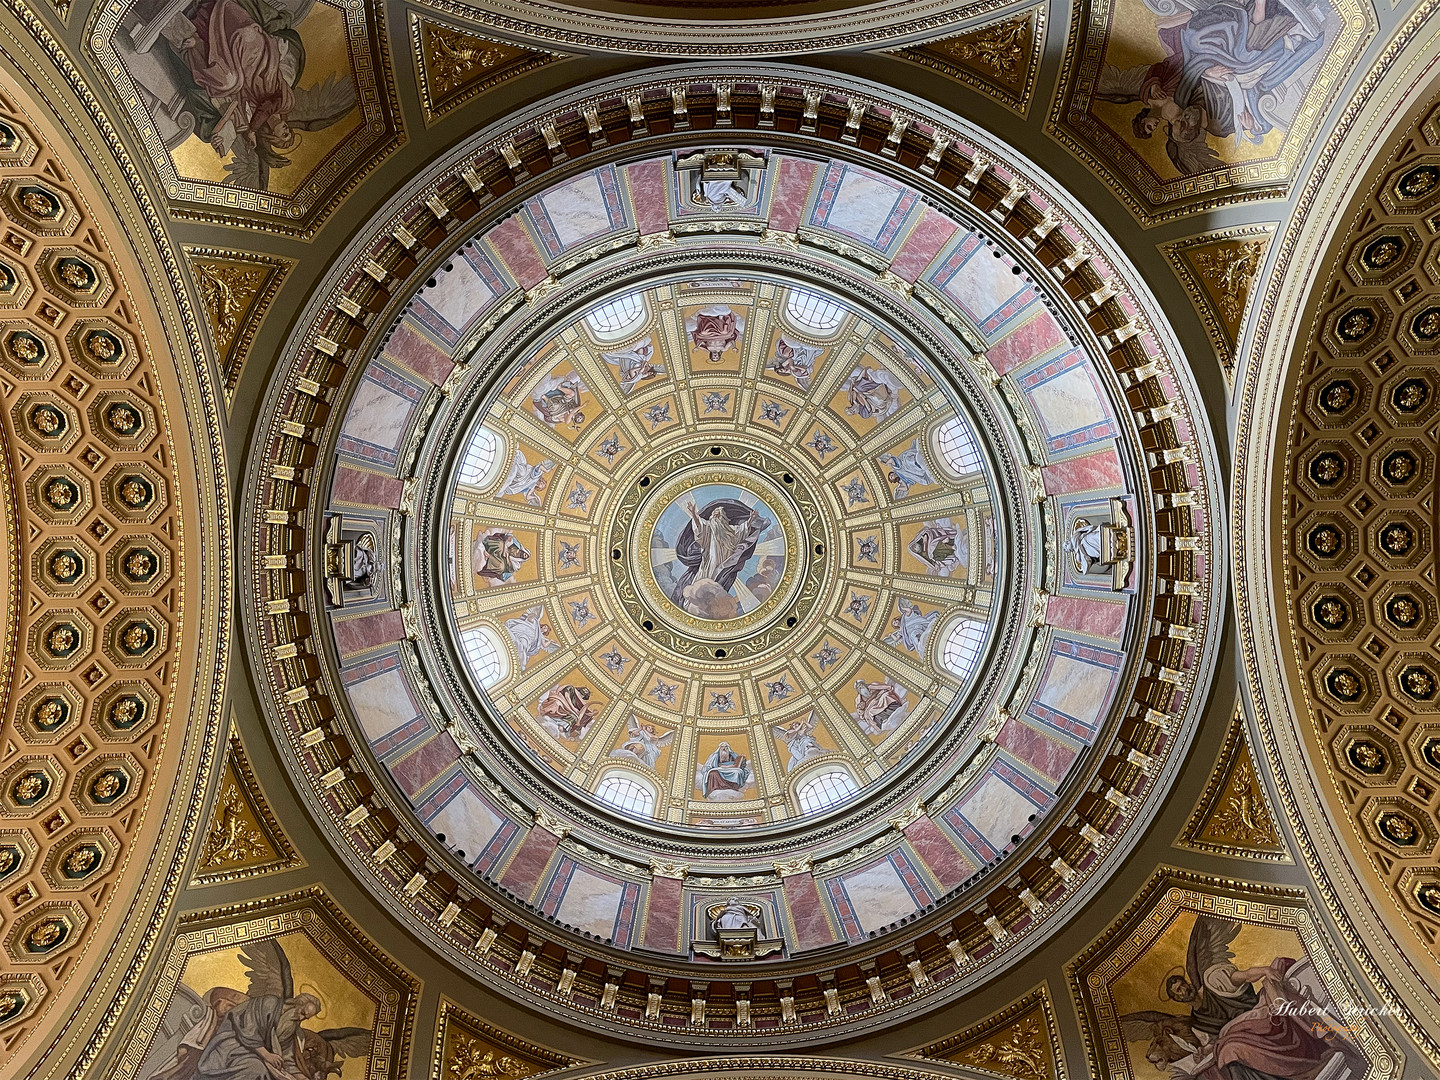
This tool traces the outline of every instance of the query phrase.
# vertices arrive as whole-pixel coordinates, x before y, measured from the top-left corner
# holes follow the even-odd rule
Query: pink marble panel
[[[987,351],[987,358],[998,374],[1003,374],[1052,350],[1067,342],[1061,327],[1050,312],[1042,307],[1035,314]]]
[[[904,828],[904,834],[918,857],[925,863],[942,887],[948,890],[958,885],[972,875],[975,869],[961,853],[947,834],[940,830],[928,816],[922,816]]]
[[[915,282],[959,227],[946,216],[931,208],[926,208],[920,221],[904,242],[891,264],[890,270],[904,280],[910,282]]]
[[[781,158],[771,204],[769,225],[772,230],[791,233],[797,229],[818,168],[818,163],[788,158]]]
[[[1057,783],[1066,775],[1077,754],[1076,750],[1051,738],[1013,717],[1005,723],[996,739],[996,744],[1023,762]]]
[[[663,162],[657,160],[637,163],[625,168],[630,190],[635,221],[642,236],[662,232],[668,227],[668,207]]]
[[[530,899],[541,881],[543,874],[558,846],[558,838],[543,828],[533,827],[522,841],[500,879],[500,885],[524,899]]]
[[[1057,628],[1067,629],[1118,640],[1125,621],[1125,604],[1080,597],[1052,595],[1048,602],[1046,612],[1046,623]]]
[[[335,502],[382,507],[398,507],[403,493],[403,481],[396,478],[342,466],[337,467],[331,496]]]
[[[397,611],[392,610],[335,622],[334,633],[338,651],[342,656],[387,643],[401,640],[405,635],[401,614]]]
[[[681,917],[682,883],[679,879],[660,876],[655,876],[649,890],[643,944],[645,948],[668,953],[680,952],[682,948],[680,937]]]
[[[440,773],[460,757],[458,749],[448,733],[440,732],[417,749],[391,766],[391,772],[396,782],[408,795],[413,796],[422,790],[438,777]]]
[[[788,875],[783,881],[784,896],[797,936],[795,946],[797,950],[807,950],[827,946],[838,940],[821,898],[817,883],[810,873]]]
[[[1119,458],[1115,450],[1108,446],[1104,449],[1090,454],[1045,466],[1042,471],[1045,490],[1050,494],[1060,494],[1069,492],[1116,488],[1124,482]]]
[[[519,218],[513,217],[498,225],[487,234],[486,240],[523,288],[529,289],[544,279],[548,272],[543,257]]]
[[[410,326],[407,321],[402,321],[385,345],[385,353],[438,386],[443,383],[455,365],[449,353]]]

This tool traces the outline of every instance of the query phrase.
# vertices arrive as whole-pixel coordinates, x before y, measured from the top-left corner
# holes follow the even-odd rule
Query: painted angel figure
[[[574,375],[562,378],[553,376],[548,377],[539,384],[532,396],[532,406],[537,416],[552,427],[567,427],[577,429],[583,426],[586,419],[582,404],[582,396],[587,390],[580,378]]]
[[[796,383],[801,389],[808,390],[814,372],[815,364],[823,351],[820,347],[793,341],[782,334],[776,341],[773,355],[767,361],[767,369],[782,377],[793,377]]]
[[[549,689],[537,702],[537,718],[545,729],[557,738],[568,741],[576,741],[583,737],[597,716],[596,708],[589,703],[593,693],[589,687],[558,684]]]
[[[625,741],[618,747],[610,751],[609,757],[633,760],[653,771],[657,763],[662,750],[671,744],[676,733],[671,730],[661,735],[653,725],[632,716],[627,727],[627,736]]]
[[[721,741],[713,752],[697,769],[695,779],[696,785],[706,799],[715,801],[744,799],[745,789],[751,784],[752,770],[747,757],[734,751],[727,741]]]
[[[878,462],[888,468],[887,478],[894,488],[894,498],[905,498],[912,486],[934,485],[936,481],[923,458],[920,447],[920,440],[917,436],[908,448],[899,454],[883,453],[878,456]]]
[[[883,639],[885,643],[898,649],[903,648],[916,653],[922,652],[929,635],[940,615],[938,609],[923,615],[918,604],[905,597],[900,597],[897,603],[899,613],[892,621],[892,632]]]
[[[824,748],[813,735],[817,722],[816,716],[812,713],[787,725],[771,727],[774,735],[786,745],[789,751],[789,757],[786,768],[791,771],[804,762],[825,753]]]
[[[870,682],[862,679],[855,682],[855,707],[851,714],[863,731],[870,735],[880,735],[894,729],[906,715],[908,690],[888,678],[880,682]]]
[[[894,414],[899,408],[901,387],[893,375],[886,371],[863,365],[854,369],[845,386],[847,398],[846,413],[865,419],[883,420]]]
[[[319,1014],[323,1003],[312,993],[296,993],[289,959],[279,941],[273,938],[244,945],[238,956],[249,977],[246,991],[214,985],[201,997],[182,985],[176,992],[189,995],[200,1008],[191,1011],[200,1016],[179,1041],[172,1056],[144,1076],[146,1080],[312,1080],[342,1071],[341,1058],[369,1056],[374,1034],[366,1028],[344,1027],[314,1031],[302,1025]]]
[[[538,605],[526,610],[522,616],[505,620],[505,628],[516,649],[522,670],[527,667],[530,661],[558,649],[559,645],[551,636],[551,627],[543,621],[543,607]]]
[[[554,470],[555,463],[547,458],[534,465],[528,463],[523,452],[517,449],[507,479],[498,492],[499,497],[521,494],[529,505],[540,507],[543,503],[544,494],[548,486],[548,474]]]
[[[666,375],[666,366],[654,363],[654,344],[646,339],[625,350],[602,353],[602,358],[613,368],[623,393],[628,395],[639,382]]]
[[[270,172],[292,164],[286,154],[298,148],[303,131],[317,131],[340,122],[358,107],[358,96],[352,76],[332,74],[311,87],[298,86],[306,64],[306,48],[294,25],[295,13],[290,6],[265,0],[201,0],[165,25],[152,55],[162,64],[179,100],[179,108],[190,116],[193,132],[225,159],[226,184],[264,191],[270,189]]]

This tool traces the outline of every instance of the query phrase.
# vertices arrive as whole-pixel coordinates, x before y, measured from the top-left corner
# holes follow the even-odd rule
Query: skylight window
[[[639,327],[645,316],[645,304],[640,294],[632,293],[608,300],[598,305],[584,316],[584,320],[597,337],[610,339],[618,338]]]
[[[836,328],[844,318],[845,310],[840,304],[821,295],[807,290],[795,289],[789,293],[786,310],[787,316],[796,324],[820,333],[825,333]]]
[[[814,813],[835,805],[847,799],[859,790],[855,780],[846,769],[835,767],[817,773],[806,779],[797,791],[797,798],[802,814]]]
[[[982,459],[973,433],[963,416],[955,415],[938,429],[936,440],[939,456],[954,473],[962,475],[981,471]]]
[[[477,428],[462,458],[458,478],[460,483],[477,486],[485,486],[495,478],[501,458],[500,451],[503,441],[499,434],[482,425]]]
[[[509,674],[508,655],[489,627],[481,625],[462,632],[460,636],[463,653],[472,675],[480,686],[487,689],[505,680]]]
[[[654,813],[655,795],[648,785],[625,773],[611,772],[603,777],[596,790],[596,797],[601,801],[624,812],[643,817],[652,817]]]
[[[981,649],[985,636],[985,627],[983,623],[967,619],[960,619],[951,625],[941,651],[941,664],[964,683],[973,676],[978,663]]]

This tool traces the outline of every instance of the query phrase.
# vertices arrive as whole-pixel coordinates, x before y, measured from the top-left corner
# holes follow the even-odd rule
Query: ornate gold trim
[[[201,308],[206,313],[209,336],[228,411],[233,402],[233,396],[251,347],[271,304],[287,276],[296,264],[292,259],[242,250],[181,244]],[[259,275],[248,280],[224,271],[252,269]]]
[[[427,127],[445,114],[502,83],[556,61],[571,58],[569,53],[520,46],[468,27],[456,26],[436,18],[422,17],[415,9],[409,12],[410,45],[418,82],[420,99]],[[451,70],[447,79],[442,79],[438,69],[447,64]],[[490,58],[486,51],[493,51],[496,55]]]
[[[518,1080],[552,1076],[569,1069],[600,1064],[597,1060],[567,1055],[529,1041],[484,1020],[442,994],[438,1007],[430,1070],[431,1080]]]
[[[905,1052],[899,1056],[921,1060],[939,1060],[980,1074],[1012,1080],[1067,1080],[1063,1049],[1048,983],[1042,981],[1037,987],[984,1019],[942,1039]]]
[[[1046,42],[1048,3],[1039,3],[945,36],[886,50],[888,54],[939,72],[993,98],[1023,117],[1028,116]]]
[[[275,817],[251,766],[239,733],[232,719],[218,787],[204,841],[198,854],[190,887],[201,887],[301,868],[306,864]],[[268,852],[258,850],[268,846]]]
[[[1279,223],[1263,223],[1229,228],[1165,242],[1157,245],[1179,279],[1203,323],[1220,364],[1228,387],[1233,389],[1237,354],[1260,291],[1256,286]]]
[[[1206,786],[1174,846],[1183,849],[1255,861],[1293,864],[1263,782],[1257,772],[1246,731],[1243,709],[1238,705]]]

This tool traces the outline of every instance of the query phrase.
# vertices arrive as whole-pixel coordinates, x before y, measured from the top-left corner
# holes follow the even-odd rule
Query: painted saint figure
[[[542,505],[545,492],[548,486],[548,474],[554,470],[555,463],[547,458],[534,465],[530,465],[522,451],[516,450],[508,476],[498,493],[498,497],[521,494],[529,505],[537,507]]]
[[[510,580],[514,575],[531,556],[529,550],[519,543],[514,534],[508,530],[500,528],[489,528],[482,531],[473,542],[471,553],[472,572],[489,584],[501,584]]]
[[[569,741],[576,741],[583,737],[597,716],[596,707],[590,704],[592,693],[589,687],[558,684],[549,689],[537,702],[537,718],[545,729],[558,739]]]
[[[710,363],[719,363],[726,351],[738,345],[745,323],[743,318],[728,307],[712,306],[701,310],[686,320],[686,328],[694,347],[708,353]]]
[[[928,574],[947,578],[961,566],[961,556],[966,544],[950,518],[926,523],[909,543],[908,550],[924,563]]]
[[[531,660],[559,649],[559,644],[551,638],[551,627],[542,621],[543,608],[538,605],[526,610],[522,616],[505,620],[505,627],[516,649],[522,671]]]
[[[715,618],[738,614],[732,591],[739,576],[754,554],[759,538],[773,524],[757,510],[733,498],[713,499],[698,509],[692,498],[684,506],[690,521],[681,532],[675,546],[675,557],[687,570],[676,583],[671,595],[676,605],[693,614]],[[722,596],[714,597],[707,595],[716,591]]]
[[[654,363],[654,344],[647,339],[621,351],[602,353],[602,357],[615,371],[615,375],[623,393],[628,395],[638,383],[666,374],[666,366]]]
[[[654,725],[632,716],[627,728],[627,737],[621,745],[611,750],[609,757],[633,760],[653,771],[657,763],[662,750],[671,744],[676,733],[670,730],[661,736]]]
[[[907,449],[898,454],[883,453],[878,456],[878,462],[888,468],[887,477],[893,487],[895,499],[904,498],[912,486],[934,485],[936,481],[923,458],[920,448],[920,441],[918,436]]]
[[[538,417],[553,427],[567,427],[578,429],[584,425],[586,419],[581,400],[586,388],[578,376],[571,375],[563,378],[549,377],[540,383],[532,396],[532,405]]]
[[[792,771],[799,765],[813,758],[824,754],[825,750],[813,734],[817,723],[816,716],[812,713],[807,716],[782,726],[774,726],[772,729],[776,737],[785,743],[789,751],[789,757],[786,768],[787,772]]]
[[[901,387],[898,381],[889,372],[862,365],[854,370],[844,386],[847,397],[846,413],[868,420],[883,420],[894,414],[899,408]]]
[[[900,597],[897,602],[898,614],[892,621],[892,632],[883,639],[886,644],[898,649],[903,648],[916,653],[923,651],[930,632],[941,613],[937,610],[922,615],[919,605],[906,597]]]
[[[732,801],[745,798],[745,789],[751,784],[752,771],[748,758],[735,752],[727,741],[721,741],[711,755],[697,767],[695,781],[704,798],[715,801]]]
[[[808,390],[817,360],[823,351],[821,347],[809,345],[791,340],[782,334],[776,341],[773,355],[767,362],[767,369],[781,377],[792,377],[800,388]]]
[[[881,682],[869,682],[862,679],[855,682],[855,709],[850,713],[852,717],[867,735],[881,735],[894,729],[907,714],[907,690],[888,678]]]

